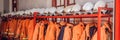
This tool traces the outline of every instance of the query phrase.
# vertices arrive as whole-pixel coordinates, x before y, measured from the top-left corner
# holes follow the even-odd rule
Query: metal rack
[[[108,22],[110,22],[110,18],[113,16],[110,14],[102,14],[101,11],[103,9],[108,10],[112,10],[112,8],[107,8],[99,7],[98,9],[98,13],[94,14],[90,14],[78,15],[65,16],[37,16],[38,12],[34,12],[34,15],[31,17],[27,16],[29,17],[9,17],[12,18],[22,18],[20,19],[29,18],[27,19],[31,18],[34,19],[34,28],[36,24],[36,19],[41,18],[80,18],[82,21],[82,18],[97,18],[98,20],[97,21],[98,25],[97,23],[98,31],[97,36],[97,40],[101,40],[100,37],[100,32],[101,28],[100,30],[101,24],[102,20],[101,22],[102,18],[108,18]]]
[[[81,18],[79,19],[86,18],[98,18],[97,22],[98,24],[97,25],[98,27],[97,40],[101,40],[100,37],[100,32],[101,28],[100,30],[101,24],[101,18],[106,17],[108,18],[108,21],[110,21],[110,17],[112,17],[112,15],[110,14],[101,14],[101,10],[103,9],[108,10],[112,10],[112,8],[107,8],[99,7],[98,9],[98,13],[94,14],[90,14],[78,15],[66,16],[37,16],[38,12],[34,12],[34,19],[33,17],[34,21],[34,27],[36,24],[36,19],[39,18]]]

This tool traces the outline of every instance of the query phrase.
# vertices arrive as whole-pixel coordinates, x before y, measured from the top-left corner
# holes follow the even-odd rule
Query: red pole
[[[34,23],[34,28],[36,24],[37,13],[39,12],[34,12],[34,19],[33,17]]]
[[[115,40],[120,40],[120,0],[116,0],[115,3]]]
[[[101,8],[98,8],[98,29],[97,29],[98,31],[97,36],[97,40],[102,40],[100,39],[101,31]]]
[[[82,18],[80,18],[80,22],[82,22]]]
[[[108,17],[108,22],[110,22],[110,17]]]

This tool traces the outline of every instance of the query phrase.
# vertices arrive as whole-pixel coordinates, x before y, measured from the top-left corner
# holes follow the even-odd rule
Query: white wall
[[[3,4],[3,0],[0,0],[0,12],[4,13],[3,12],[3,8],[4,10]]]
[[[46,0],[47,2],[46,7],[52,7],[52,0]]]
[[[18,7],[19,10],[29,9],[34,8],[41,8],[46,7],[47,0],[19,0]]]
[[[9,12],[12,12],[12,0],[9,0]]]
[[[18,3],[19,7],[18,6],[19,10],[21,10],[33,8],[41,8],[52,7],[52,0],[19,0],[19,5]],[[76,0],[76,3],[82,5],[83,5],[87,2],[91,2],[95,3],[99,0]],[[102,0],[106,2],[112,1],[114,0]],[[113,7],[113,3],[112,3],[108,5],[111,7]]]

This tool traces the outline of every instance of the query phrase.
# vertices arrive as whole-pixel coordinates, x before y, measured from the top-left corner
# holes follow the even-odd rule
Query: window
[[[52,0],[52,6],[55,7],[65,6],[65,0]]]
[[[75,0],[67,0],[67,6],[71,5],[75,5]]]
[[[52,6],[54,7],[58,7],[63,6],[66,7],[64,6],[74,5],[75,4],[75,0],[52,0]]]

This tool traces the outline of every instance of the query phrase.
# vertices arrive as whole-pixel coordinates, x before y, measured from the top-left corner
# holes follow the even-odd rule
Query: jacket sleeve
[[[33,35],[33,40],[37,40],[38,37],[36,36],[38,35],[39,23],[37,23],[35,27],[35,29]]]

